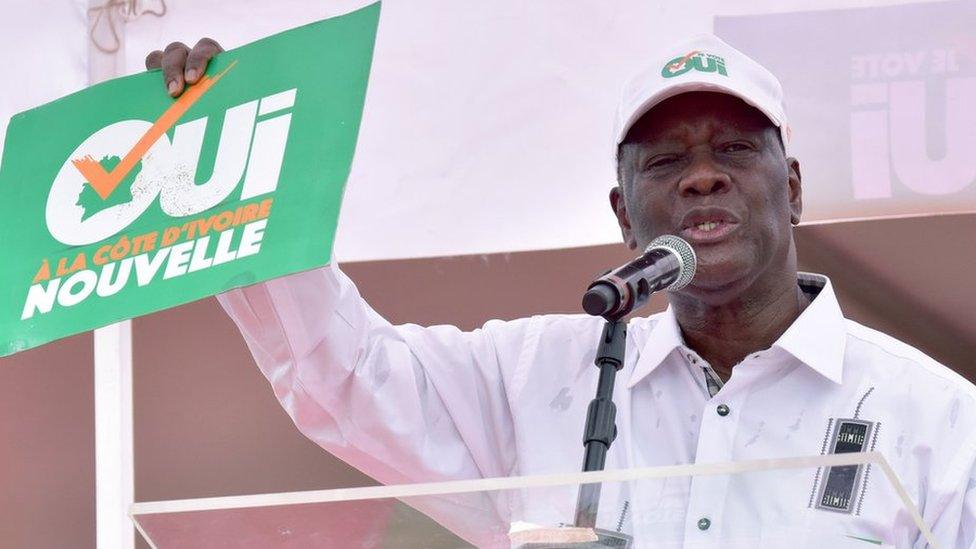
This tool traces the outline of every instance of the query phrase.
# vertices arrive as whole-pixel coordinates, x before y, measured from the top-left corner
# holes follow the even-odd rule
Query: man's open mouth
[[[738,218],[730,211],[720,208],[700,208],[688,212],[681,223],[681,236],[693,243],[706,243],[715,242],[723,239],[734,231],[739,223]]]

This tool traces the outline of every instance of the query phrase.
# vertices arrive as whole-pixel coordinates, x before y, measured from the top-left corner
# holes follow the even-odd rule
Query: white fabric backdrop
[[[87,85],[88,29],[86,18],[87,0],[0,0],[0,151],[2,151],[9,117],[14,114],[78,90]]]
[[[620,236],[605,197],[614,180],[609,129],[621,84],[658,47],[691,33],[711,30],[731,16],[727,31],[754,45],[744,50],[762,62],[776,61],[777,50],[796,51],[799,64],[837,39],[828,32],[805,42],[782,44],[749,34],[737,16],[832,10],[917,3],[843,0],[769,0],[732,3],[720,0],[651,2],[630,0],[616,2],[559,0],[468,2],[441,0],[387,0],[384,4],[361,134],[340,223],[336,255],[346,261],[556,248],[617,242]],[[808,84],[785,69],[783,78],[795,136],[791,151],[803,161],[807,221],[860,216],[976,210],[976,187],[971,183],[949,197],[894,189],[892,196],[853,202],[849,169],[837,173],[830,143],[850,143],[851,135],[818,133],[819,108],[840,108],[845,125],[851,108],[846,87],[836,105],[821,105],[821,96],[806,95]],[[6,79],[0,99],[0,118],[83,86],[87,40],[80,0],[46,1],[19,4],[0,26],[0,54],[5,70],[27,76],[30,86]],[[142,71],[145,54],[175,39],[191,44],[205,34],[231,48],[278,31],[355,9],[370,1],[212,1],[170,0],[165,17],[140,16],[124,25],[124,65],[129,72]],[[851,57],[838,58],[838,69],[847,73]],[[159,0],[144,0],[141,7],[158,9]],[[26,31],[41,28],[43,37]]]

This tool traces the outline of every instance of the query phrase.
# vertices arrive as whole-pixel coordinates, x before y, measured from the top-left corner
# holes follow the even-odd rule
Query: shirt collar
[[[653,371],[669,355],[677,348],[685,344],[671,306],[669,305],[664,312],[658,315],[657,321],[651,329],[640,352],[638,359],[627,386],[630,389]]]
[[[825,377],[839,385],[842,381],[843,364],[846,342],[846,327],[844,318],[828,277],[819,274],[799,272],[797,278],[797,283],[804,292],[814,297],[812,302],[773,344]],[[672,309],[670,305],[659,317],[647,336],[627,386],[631,388],[652,372],[676,349],[685,344]]]

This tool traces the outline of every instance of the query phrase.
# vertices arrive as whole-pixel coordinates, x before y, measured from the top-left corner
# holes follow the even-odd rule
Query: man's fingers
[[[148,55],[145,60],[145,63],[147,70],[159,69],[161,67],[163,56],[163,52],[160,50],[155,50]]]
[[[184,86],[184,71],[189,50],[187,46],[180,42],[173,42],[167,46],[164,51],[161,65],[163,70],[164,80],[169,95],[175,97],[182,93]]]
[[[210,38],[202,38],[198,42],[188,54],[186,61],[184,76],[186,83],[191,84],[196,83],[205,72],[208,62],[212,58],[218,53],[223,51],[223,48],[214,40]]]
[[[147,69],[153,69],[162,68],[163,72],[164,83],[170,96],[176,97],[182,93],[186,85],[196,83],[205,72],[208,62],[218,53],[224,50],[215,40],[208,38],[201,38],[192,50],[181,42],[174,42],[168,45],[163,52],[158,50],[152,52],[147,56],[145,61]]]

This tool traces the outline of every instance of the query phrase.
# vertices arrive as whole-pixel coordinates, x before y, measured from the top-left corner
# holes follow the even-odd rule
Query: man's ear
[[[799,161],[793,157],[787,157],[789,193],[789,198],[791,213],[791,223],[796,226],[800,221],[802,210],[802,193],[801,174]]]
[[[637,244],[632,229],[625,203],[621,186],[617,185],[612,188],[609,195],[610,204],[617,218],[618,224],[621,230],[623,240],[629,249],[633,250],[637,248]]]

